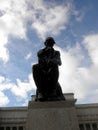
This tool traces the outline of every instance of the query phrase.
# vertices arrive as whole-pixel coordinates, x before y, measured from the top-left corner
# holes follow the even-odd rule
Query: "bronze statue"
[[[38,57],[38,64],[33,65],[32,70],[34,80],[37,87],[36,96],[36,100],[34,101],[54,101],[65,100],[64,96],[63,96],[61,88],[59,82],[58,83],[59,73],[58,66],[61,65],[60,52],[55,50],[54,49],[53,47],[55,43],[54,39],[52,37],[48,37],[47,39],[46,37],[45,43],[44,41],[45,46],[46,47],[38,51],[37,55]]]

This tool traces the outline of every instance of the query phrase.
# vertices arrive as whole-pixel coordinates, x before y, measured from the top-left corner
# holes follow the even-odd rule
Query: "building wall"
[[[80,130],[98,130],[98,103],[96,104],[84,104],[78,105],[80,104],[76,105],[76,107],[77,115],[80,128]]]
[[[6,108],[8,107],[4,108],[5,107],[1,108],[0,109],[0,130],[25,130],[25,127],[27,115],[27,107],[12,107]]]
[[[25,130],[26,126],[26,121],[27,117],[28,107],[1,107],[0,110],[0,130]],[[75,105],[76,107],[76,113],[78,118],[78,122],[79,124],[80,130],[98,130],[98,104],[77,104]],[[67,94],[65,94],[66,101],[67,100],[74,100],[75,102],[74,95],[71,93]],[[34,97],[33,98],[34,100]]]

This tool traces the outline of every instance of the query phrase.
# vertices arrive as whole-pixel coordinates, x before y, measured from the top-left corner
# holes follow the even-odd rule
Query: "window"
[[[84,128],[83,124],[79,124],[79,126],[80,130],[84,130]]]
[[[0,127],[0,130],[4,130],[4,127]]]
[[[94,123],[92,125],[93,130],[97,130],[97,125],[98,124]]]
[[[12,130],[17,130],[17,127],[13,127]]]
[[[20,125],[19,130],[23,130],[23,127],[21,126]]]
[[[10,127],[6,127],[6,130],[10,130]]]
[[[90,124],[85,124],[86,128],[86,130],[91,130]]]

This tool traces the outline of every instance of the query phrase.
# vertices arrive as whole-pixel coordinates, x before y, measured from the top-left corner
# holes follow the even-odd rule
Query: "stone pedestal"
[[[27,119],[26,130],[79,130],[78,123],[74,101],[63,101],[47,102],[38,102],[30,101],[28,107],[28,112]]]

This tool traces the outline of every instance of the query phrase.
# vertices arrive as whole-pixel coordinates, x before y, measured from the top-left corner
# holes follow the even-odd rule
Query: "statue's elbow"
[[[61,61],[57,64],[60,66],[62,65]]]

